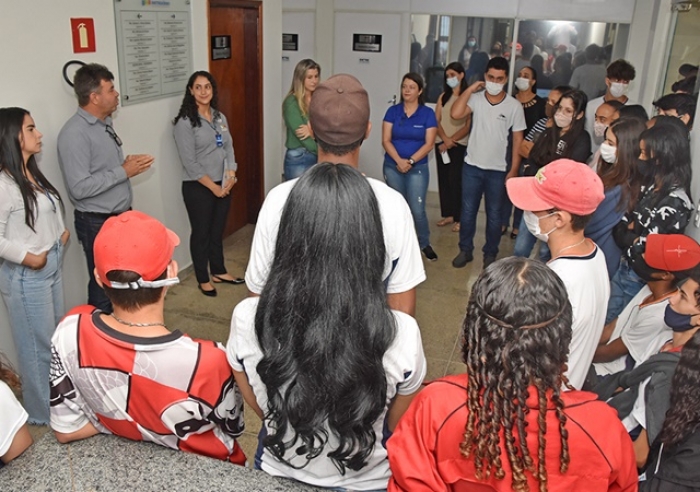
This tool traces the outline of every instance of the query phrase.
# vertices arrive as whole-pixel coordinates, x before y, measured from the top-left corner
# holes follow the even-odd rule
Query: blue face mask
[[[685,332],[696,327],[692,325],[692,315],[686,315],[678,313],[672,309],[671,305],[668,304],[665,310],[664,321],[675,333]]]

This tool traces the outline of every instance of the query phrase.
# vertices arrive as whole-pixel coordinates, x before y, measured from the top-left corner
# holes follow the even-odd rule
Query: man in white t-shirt
[[[600,142],[596,142],[594,129],[596,111],[603,102],[617,101],[625,105],[635,103],[630,101],[626,94],[627,94],[630,82],[634,79],[636,74],[635,69],[630,63],[623,59],[619,59],[607,65],[605,82],[607,89],[604,95],[591,100],[587,104],[585,114],[586,121],[585,128],[591,139],[591,151],[594,155],[600,146]]]
[[[511,178],[506,184],[508,195],[514,205],[524,211],[524,220],[528,229],[534,236],[548,244],[552,258],[547,265],[559,275],[566,287],[573,310],[572,338],[566,375],[573,388],[581,389],[585,380],[603,329],[606,308],[610,291],[609,282],[604,254],[595,243],[584,237],[584,229],[591,216],[604,198],[604,190],[602,182],[595,172],[586,165],[567,159],[559,159],[541,168],[535,177]],[[537,302],[537,299],[523,299],[516,302]]]
[[[484,196],[487,220],[486,231],[486,242],[482,250],[484,255],[483,268],[494,262],[498,253],[501,234],[501,210],[505,191],[504,184],[506,179],[518,175],[521,158],[518,152],[526,125],[523,108],[517,100],[504,91],[509,67],[507,60],[501,57],[493,57],[487,64],[484,82],[478,81],[466,89],[452,106],[451,118],[460,119],[472,114],[470,141],[464,161],[462,176],[462,211],[459,244],[460,252],[452,263],[455,268],[461,268],[473,260],[474,238],[476,230],[476,219],[482,197]],[[512,134],[511,168],[506,177],[508,163],[508,138]]]
[[[345,74],[336,74],[317,86],[309,108],[309,121],[318,145],[318,162],[342,163],[358,168],[361,143],[368,137],[371,128],[369,99],[366,91],[355,77]],[[378,180],[367,178],[376,196],[381,214],[387,257],[383,276],[387,287],[387,299],[390,308],[415,316],[415,288],[426,278],[410,209],[403,196]],[[248,289],[252,295],[260,295],[266,282],[274,256],[281,214],[290,193],[297,180],[290,180],[274,188],[267,196],[258,217],[245,278]]]

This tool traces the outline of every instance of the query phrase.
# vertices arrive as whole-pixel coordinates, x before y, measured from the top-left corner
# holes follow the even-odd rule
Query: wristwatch
[[[408,161],[408,162],[412,167],[415,163],[415,162],[413,158],[409,158]]]

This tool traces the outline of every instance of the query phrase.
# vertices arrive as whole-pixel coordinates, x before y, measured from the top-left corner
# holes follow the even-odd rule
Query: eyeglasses
[[[122,141],[121,140],[111,125],[106,125],[106,131],[119,147],[123,146],[122,145]]]

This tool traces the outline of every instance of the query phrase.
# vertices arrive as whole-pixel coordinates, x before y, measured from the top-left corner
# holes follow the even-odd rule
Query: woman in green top
[[[320,66],[314,61],[310,59],[303,59],[295,67],[292,84],[289,92],[283,103],[283,117],[287,128],[286,143],[286,152],[284,162],[284,175],[286,180],[296,178],[317,162],[317,147],[308,122],[308,109],[311,97],[318,84],[320,75]]]

